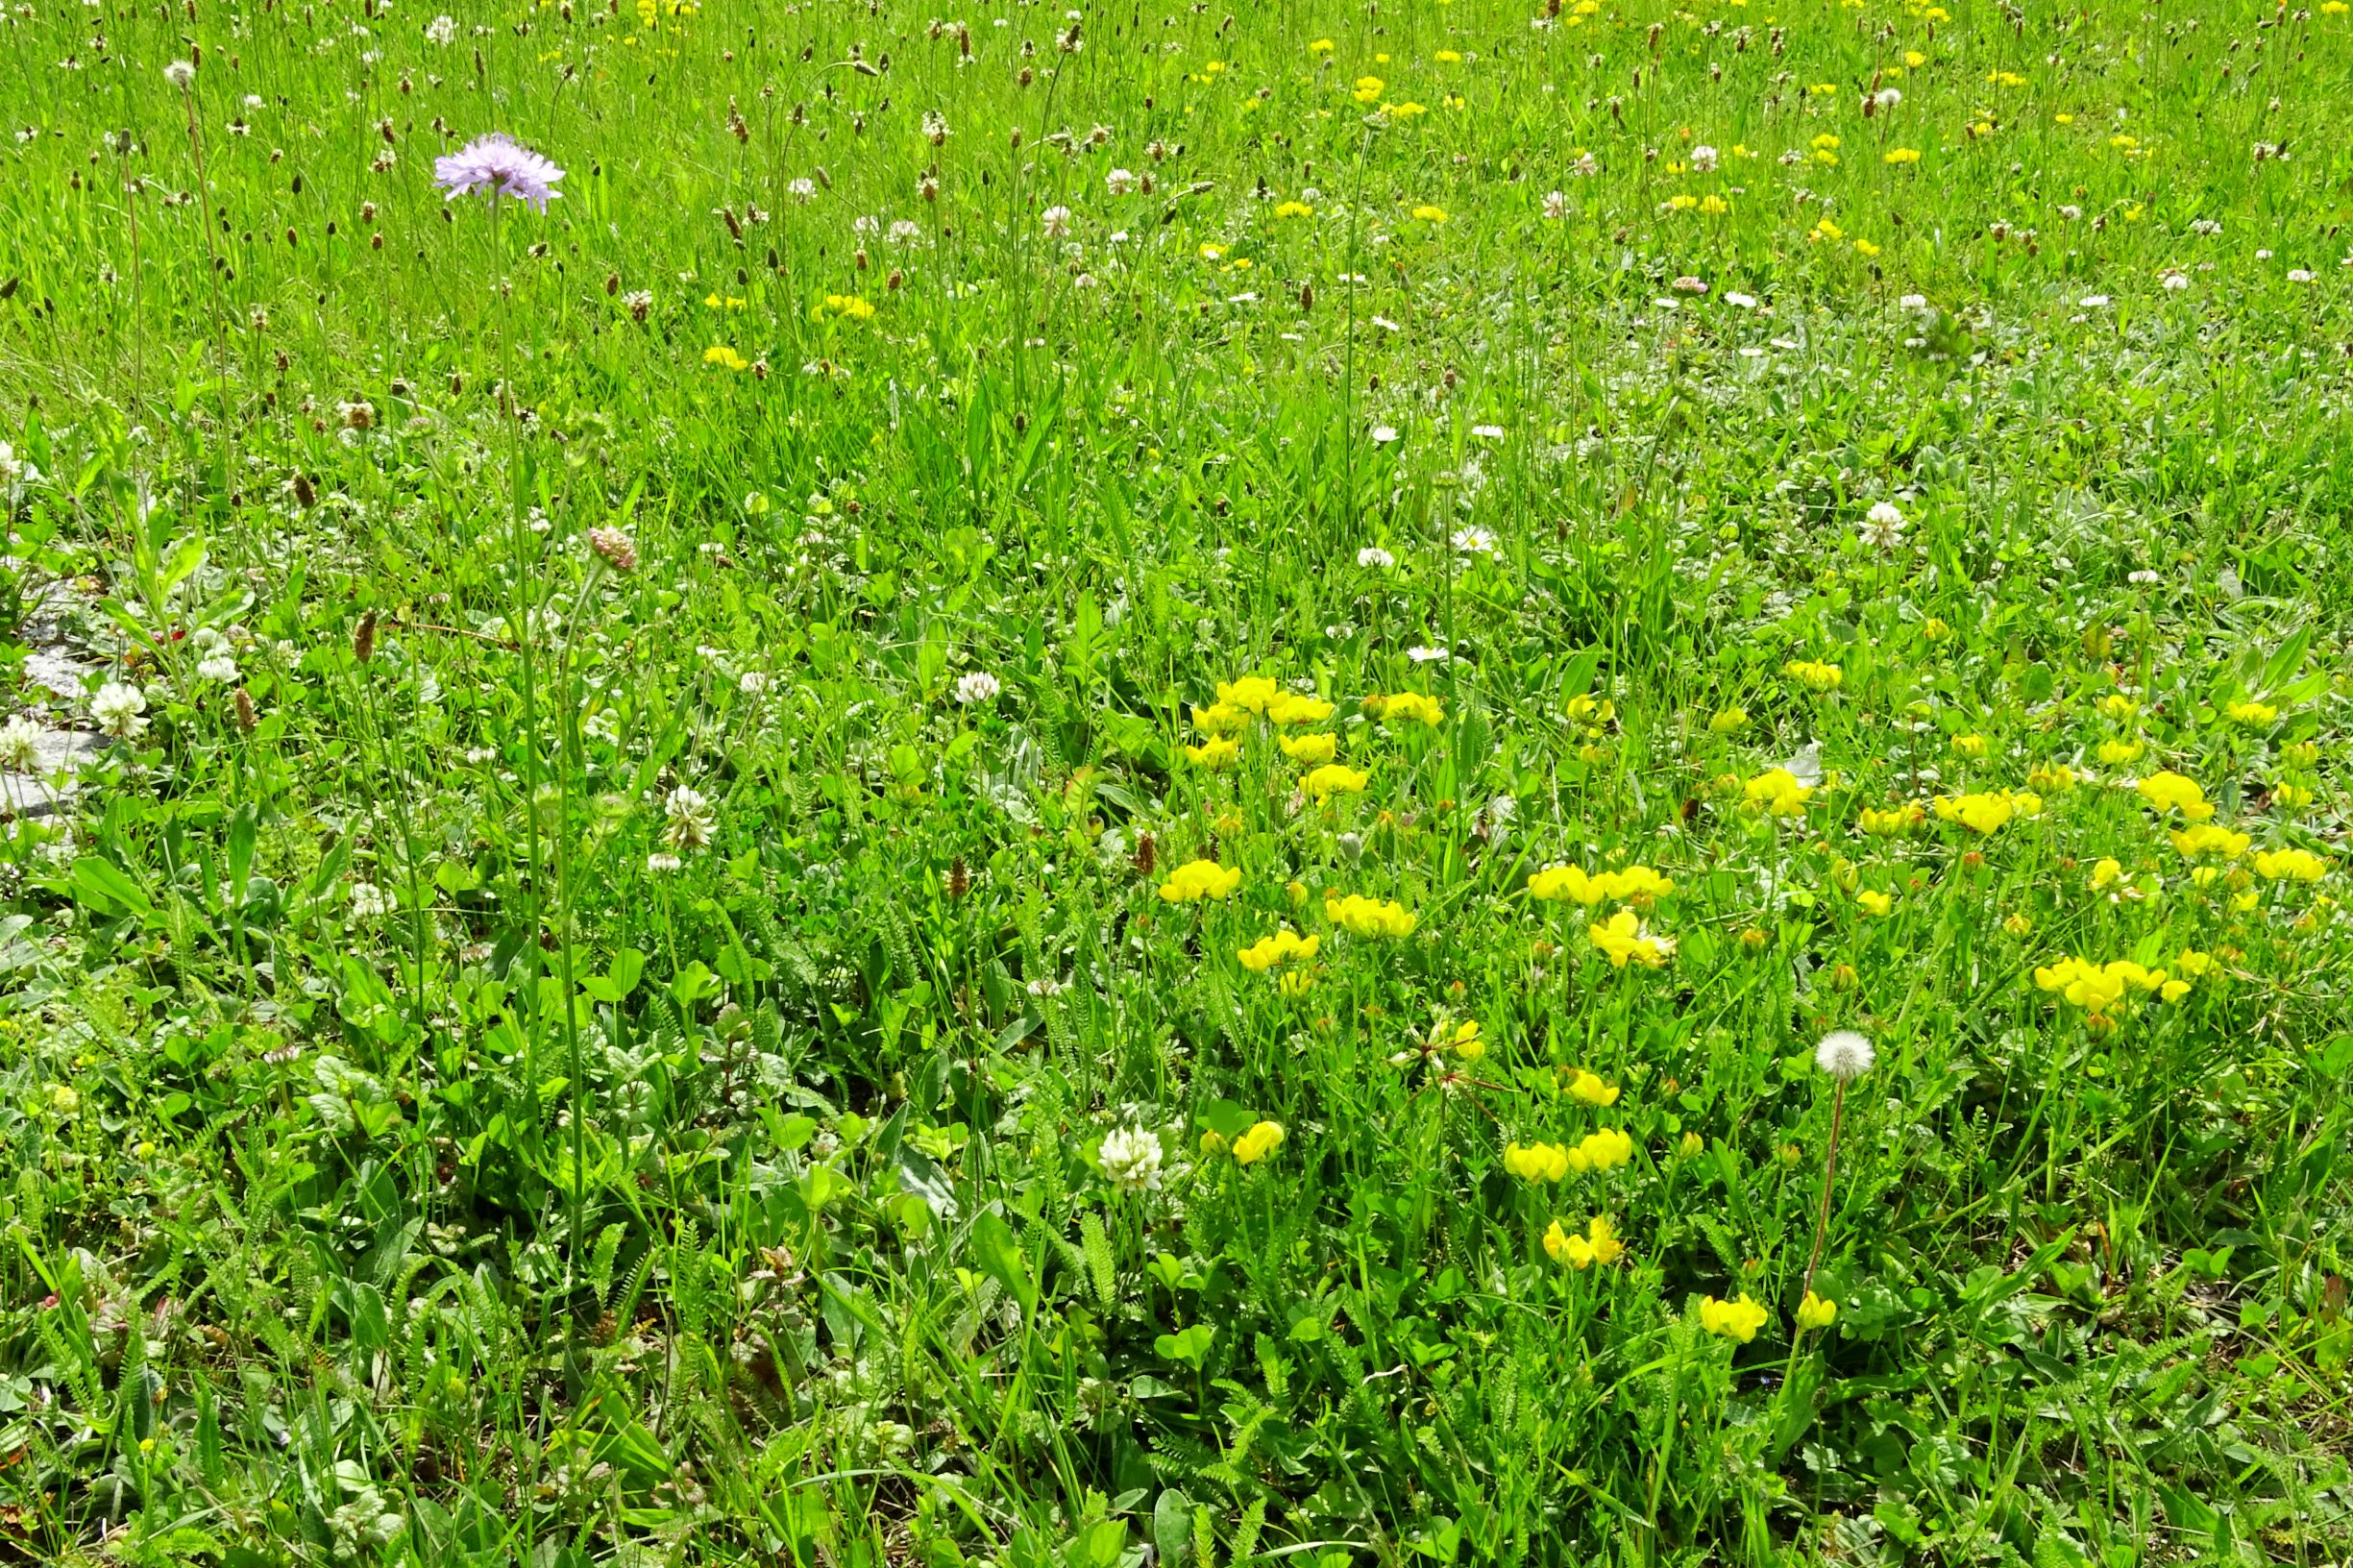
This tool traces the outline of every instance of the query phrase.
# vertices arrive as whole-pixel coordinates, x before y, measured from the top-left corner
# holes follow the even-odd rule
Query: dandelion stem
[[[1804,1276],[1801,1298],[1811,1292],[1813,1280],[1825,1244],[1829,1214],[1837,1147],[1841,1127],[1846,1082],[1842,1079],[1835,1084],[1831,1125],[1826,1154],[1822,1196],[1816,1232]]]

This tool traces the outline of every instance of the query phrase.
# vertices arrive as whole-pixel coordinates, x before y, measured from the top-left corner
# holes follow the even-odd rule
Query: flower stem
[[[1829,1214],[1837,1146],[1840,1135],[1846,1082],[1842,1079],[1835,1084],[1831,1126],[1826,1153],[1825,1170],[1817,1228],[1804,1276],[1801,1299],[1811,1291],[1813,1280],[1825,1244]]]

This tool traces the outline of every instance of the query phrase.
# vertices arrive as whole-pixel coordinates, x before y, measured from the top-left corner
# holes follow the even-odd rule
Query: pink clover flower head
[[[488,193],[494,203],[501,194],[521,200],[543,213],[549,201],[561,196],[552,186],[564,178],[564,172],[545,157],[520,144],[502,132],[479,136],[456,153],[435,159],[435,182],[450,199],[480,191]]]

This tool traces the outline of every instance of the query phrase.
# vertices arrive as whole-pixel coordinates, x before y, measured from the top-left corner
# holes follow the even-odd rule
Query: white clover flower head
[[[224,684],[235,684],[239,678],[239,673],[233,658],[225,653],[215,653],[198,662],[196,673],[200,679]]]
[[[715,832],[715,820],[707,798],[699,792],[689,786],[681,785],[673,789],[665,798],[665,839],[674,850],[700,849],[710,843]]]
[[[1125,168],[1113,168],[1106,177],[1106,187],[1111,195],[1119,196],[1131,193],[1138,187],[1139,181],[1135,173]]]
[[[38,764],[38,746],[43,730],[28,717],[20,714],[12,717],[0,728],[0,767],[13,772],[28,773],[35,772]]]
[[[677,854],[665,851],[657,851],[648,854],[647,869],[650,874],[662,875],[674,873],[681,870],[683,862]]]
[[[1709,144],[1702,143],[1692,148],[1689,159],[1690,166],[1695,172],[1703,173],[1712,172],[1718,165],[1720,156],[1717,149]]]
[[[456,32],[456,25],[452,15],[440,14],[424,28],[424,36],[429,42],[445,47],[453,41]]]
[[[168,85],[176,88],[185,89],[192,82],[197,69],[189,61],[176,60],[164,66],[163,75]]]
[[[90,700],[91,715],[103,732],[117,739],[135,739],[145,731],[148,723],[143,717],[147,704],[143,692],[136,686],[121,682],[109,682]]]
[[[1557,189],[1546,192],[1542,204],[1542,216],[1549,221],[1559,221],[1566,217],[1568,204],[1566,193]]]
[[[1902,295],[1899,300],[1899,307],[1905,310],[1918,310],[1925,308],[1928,303],[1925,296],[1918,293]]]
[[[954,689],[954,698],[959,704],[969,706],[993,702],[1001,693],[1001,683],[995,675],[987,672],[974,671],[960,677]]]
[[[1815,1054],[1816,1065],[1822,1071],[1842,1083],[1852,1081],[1871,1069],[1875,1061],[1875,1051],[1870,1040],[1860,1033],[1850,1030],[1836,1030],[1826,1035],[1818,1044]]]
[[[1395,567],[1395,558],[1390,551],[1376,546],[1366,546],[1358,551],[1357,562],[1360,567],[1385,571]]]
[[[393,906],[389,895],[371,882],[361,880],[353,882],[350,892],[352,911],[355,918],[362,920],[380,919],[390,912]]]
[[[1744,292],[1734,291],[1728,291],[1721,297],[1727,306],[1742,309],[1753,309],[1757,303],[1754,297]]]
[[[1163,1176],[1163,1150],[1159,1135],[1140,1124],[1115,1130],[1105,1137],[1097,1154],[1104,1173],[1117,1190],[1128,1192],[1158,1191]]]
[[[1392,426],[1384,424],[1375,426],[1371,432],[1371,439],[1377,444],[1388,444],[1397,440],[1400,432]]]
[[[1877,549],[1892,549],[1900,542],[1905,521],[1901,513],[1892,502],[1882,501],[1875,503],[1868,510],[1861,532],[1866,543]]]
[[[1047,236],[1060,237],[1068,234],[1072,213],[1069,208],[1058,205],[1045,209],[1042,216],[1042,227]]]

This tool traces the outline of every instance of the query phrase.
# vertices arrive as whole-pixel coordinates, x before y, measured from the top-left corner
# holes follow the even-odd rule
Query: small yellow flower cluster
[[[1507,1172],[1529,1183],[1561,1181],[1571,1172],[1605,1171],[1630,1161],[1633,1149],[1630,1137],[1618,1129],[1604,1129],[1589,1135],[1574,1146],[1543,1142],[1525,1145],[1512,1141],[1504,1148],[1503,1163]]]
[[[1605,1266],[1615,1262],[1624,1255],[1625,1249],[1609,1220],[1601,1216],[1592,1216],[1584,1236],[1566,1231],[1557,1219],[1553,1220],[1543,1237],[1543,1245],[1548,1255],[1556,1261],[1581,1271],[1597,1264]]]
[[[1310,962],[1316,956],[1320,946],[1320,937],[1312,935],[1303,938],[1287,928],[1239,950],[1237,955],[1243,968],[1255,973],[1263,973],[1281,964]]]
[[[2201,787],[2194,780],[2169,771],[2162,771],[2141,780],[2137,791],[2150,806],[2161,812],[2178,811],[2188,821],[2200,822],[2212,820],[2216,807],[2205,799]]]
[[[2231,830],[2210,822],[2200,822],[2169,835],[2175,848],[2184,858],[2194,860],[2210,857],[2231,860],[2244,853],[2251,844],[2251,835]]]
[[[1325,905],[1326,918],[1356,935],[1370,938],[1405,938],[1415,930],[1416,917],[1394,900],[1383,902],[1354,894],[1336,898],[1327,895]]]
[[[1369,782],[1369,773],[1336,763],[1327,763],[1309,772],[1302,780],[1303,789],[1320,803],[1327,800],[1333,794],[1361,794]]]
[[[1843,670],[1835,663],[1802,660],[1795,660],[1786,665],[1784,673],[1809,691],[1824,694],[1837,690],[1843,682]],[[1839,237],[1834,233],[1829,237]]]
[[[1836,1301],[1822,1297],[1808,1288],[1795,1314],[1801,1330],[1819,1330],[1826,1328],[1835,1320],[1838,1309]]]
[[[1238,743],[1229,738],[1213,734],[1209,736],[1198,746],[1189,745],[1185,747],[1187,755],[1195,765],[1211,771],[1218,771],[1233,765],[1238,759],[1240,748]]]
[[[1581,867],[1561,865],[1536,872],[1528,883],[1530,897],[1544,901],[1574,901],[1589,908],[1605,900],[1636,901],[1666,896],[1676,891],[1673,881],[1646,866],[1634,865],[1590,876]]]
[[[1608,959],[1613,968],[1623,969],[1630,960],[1650,968],[1663,968],[1678,946],[1673,937],[1649,931],[1632,910],[1621,910],[1605,921],[1590,925],[1587,932],[1592,945]]]
[[[1235,1139],[1232,1151],[1238,1164],[1246,1165],[1253,1164],[1273,1152],[1284,1140],[1285,1131],[1281,1124],[1270,1120],[1260,1120]]]
[[[1801,817],[1815,788],[1802,783],[1787,769],[1776,767],[1747,780],[1743,786],[1744,796],[1747,803],[1768,817]]]
[[[1891,837],[1904,833],[1917,826],[1924,820],[1924,814],[1916,802],[1889,808],[1864,807],[1859,815],[1858,825],[1864,833],[1877,837]]]
[[[1701,1327],[1709,1334],[1745,1343],[1752,1341],[1768,1319],[1767,1310],[1743,1291],[1734,1301],[1727,1302],[1710,1295],[1703,1300],[1700,1309]]]
[[[1242,875],[1238,867],[1228,867],[1210,860],[1194,860],[1175,870],[1158,889],[1158,895],[1167,903],[1196,902],[1206,899],[1222,901],[1231,895],[1239,884]]]
[[[1207,737],[1201,745],[1186,747],[1187,754],[1194,764],[1213,771],[1229,767],[1238,759],[1240,748],[1235,738],[1248,727],[1253,715],[1261,716],[1278,727],[1317,723],[1329,718],[1336,709],[1329,700],[1282,690],[1270,676],[1246,676],[1231,682],[1218,682],[1216,701],[1209,707],[1193,706],[1190,720]],[[1309,764],[1331,761],[1336,745],[1329,734],[1281,738],[1284,751],[1294,760]]]
[[[1991,835],[2019,816],[2038,816],[2044,803],[2039,796],[2026,791],[1992,791],[1939,797],[1933,804],[1939,821],[1958,823],[1981,835]]]
[[[1581,1101],[1598,1107],[1607,1107],[1615,1104],[1620,1096],[1620,1088],[1609,1084],[1588,1069],[1580,1067],[1575,1069],[1567,1086],[1567,1092]]]
[[[2120,960],[2102,965],[2069,956],[2052,965],[2035,968],[2034,978],[2039,989],[2059,994],[2064,1000],[2096,1015],[2105,1015],[2130,991],[2160,993],[2167,1002],[2178,1001],[2191,988],[2187,981],[2169,978],[2166,968],[2151,969],[2134,961]],[[2202,954],[2184,954],[2201,961],[2193,972],[2202,972],[2212,961]]]
[[[1391,726],[1412,722],[1434,726],[1442,723],[1444,716],[1443,706],[1435,699],[1416,693],[1400,693],[1384,696],[1375,696],[1365,699],[1364,708],[1367,713]]]
[[[2288,848],[2274,851],[2259,851],[2254,858],[2254,866],[2258,874],[2270,880],[2318,881],[2328,870],[2328,863],[2312,852],[2299,848]]]

